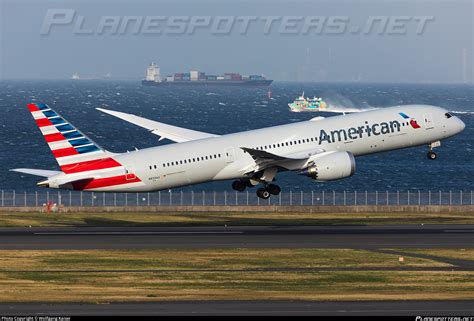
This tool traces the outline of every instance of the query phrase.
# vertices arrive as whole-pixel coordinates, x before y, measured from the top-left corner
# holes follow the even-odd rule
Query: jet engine
[[[332,152],[316,155],[315,155],[311,161],[309,166],[302,170],[299,174],[308,176],[318,181],[328,181],[340,179],[352,176],[355,171],[355,159],[352,153],[348,152]]]

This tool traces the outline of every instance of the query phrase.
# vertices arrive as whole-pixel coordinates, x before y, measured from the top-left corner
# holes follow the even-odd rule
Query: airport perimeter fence
[[[474,191],[468,191],[377,191],[373,192],[363,191],[314,191],[310,192],[296,191],[283,192],[266,200],[258,198],[253,191],[238,192],[230,191],[217,192],[209,191],[190,192],[176,191],[164,191],[148,193],[113,193],[68,191],[20,192],[12,190],[1,190],[0,201],[0,207],[44,207],[50,205],[66,207],[87,206],[211,206],[253,206],[257,205],[308,206],[383,205],[474,205]]]

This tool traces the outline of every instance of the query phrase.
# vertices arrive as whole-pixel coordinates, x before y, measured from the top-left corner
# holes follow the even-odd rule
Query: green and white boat
[[[327,108],[327,104],[320,97],[306,98],[304,97],[304,93],[303,91],[302,95],[297,98],[291,103],[288,104],[289,108],[294,112],[311,111],[325,111]]]

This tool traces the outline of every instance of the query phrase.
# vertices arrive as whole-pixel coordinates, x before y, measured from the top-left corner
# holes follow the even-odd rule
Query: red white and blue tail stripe
[[[141,181],[138,177],[127,172],[125,168],[118,161],[114,159],[113,154],[104,150],[57,113],[45,104],[35,103],[30,103],[27,106],[60,167],[62,172],[66,174],[77,174],[78,180],[72,182],[74,189],[87,190],[119,190],[124,188],[125,186],[130,187]],[[79,179],[83,176],[87,176],[87,179]]]
[[[102,149],[63,118],[45,104],[32,103],[27,106],[40,129],[54,156],[61,167],[68,164],[103,158],[106,152]]]

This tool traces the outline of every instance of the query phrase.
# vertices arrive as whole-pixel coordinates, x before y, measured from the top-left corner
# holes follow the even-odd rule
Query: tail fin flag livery
[[[94,159],[103,158],[105,151],[79,131],[62,117],[45,104],[38,104],[30,103],[27,106],[42,134],[58,163],[62,167],[71,164]]]
[[[60,167],[62,171],[53,171],[37,169],[19,168],[10,170],[23,173],[44,177],[48,179],[37,184],[40,186],[78,189],[83,190],[98,190],[115,186],[141,182],[134,174],[131,180],[127,173],[125,167],[114,158],[117,154],[111,153],[103,149],[48,106],[46,104],[30,103],[27,106],[42,134],[52,153]]]
[[[106,152],[89,138],[78,130],[71,124],[45,104],[40,104],[30,103],[28,108],[32,115],[44,138],[52,152],[62,171],[68,174],[87,170],[108,168],[122,165],[110,157],[110,153]]]

